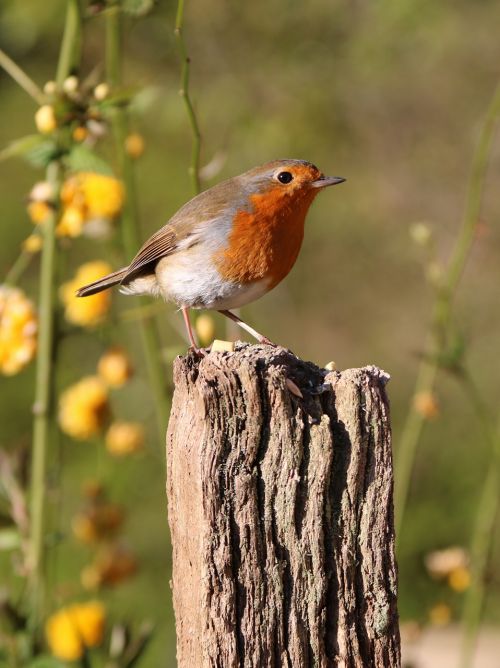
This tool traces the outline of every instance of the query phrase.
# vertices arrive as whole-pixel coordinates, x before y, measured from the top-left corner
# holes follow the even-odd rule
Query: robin
[[[289,159],[270,162],[218,184],[191,199],[158,231],[147,240],[129,265],[79,289],[76,295],[85,297],[117,285],[124,294],[160,296],[177,304],[182,311],[191,346],[197,350],[189,318],[189,308],[215,309],[235,322],[262,343],[272,343],[229,310],[243,306],[257,299],[275,287],[292,269],[302,244],[306,214],[315,197],[323,188],[343,182],[344,178],[326,176],[314,165],[306,161]]]

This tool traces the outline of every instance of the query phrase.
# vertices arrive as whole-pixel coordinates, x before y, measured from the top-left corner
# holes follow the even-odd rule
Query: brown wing
[[[237,177],[221,183],[198,195],[187,203],[172,217],[168,223],[146,241],[130,264],[121,282],[126,283],[140,273],[155,264],[162,258],[176,252],[179,244],[190,238],[190,245],[197,243],[197,231],[203,224],[209,224],[229,210],[233,211],[234,205],[228,204],[234,200],[233,191]],[[181,247],[186,248],[184,242]]]
[[[171,225],[167,224],[157,232],[152,235],[143,245],[128,267],[127,272],[122,280],[122,283],[128,280],[146,266],[156,262],[163,257],[170,254],[175,251],[177,243],[177,236],[175,230]]]

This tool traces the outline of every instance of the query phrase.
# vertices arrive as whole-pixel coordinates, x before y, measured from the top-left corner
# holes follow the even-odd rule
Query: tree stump
[[[167,437],[168,503],[173,550],[173,594],[177,636],[178,668],[289,667],[395,667],[401,665],[397,609],[397,571],[395,562],[392,493],[393,482],[389,409],[384,387],[389,377],[374,366],[333,373],[301,360],[283,348],[237,344],[234,353],[211,353],[201,360],[192,355],[177,359],[174,366],[175,391]]]

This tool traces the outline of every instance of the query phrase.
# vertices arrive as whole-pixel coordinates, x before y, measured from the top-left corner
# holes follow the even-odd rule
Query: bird
[[[151,295],[176,303],[182,312],[191,348],[199,352],[190,322],[189,309],[209,309],[216,310],[236,323],[261,343],[275,345],[231,311],[256,300],[271,290],[286,277],[294,265],[302,245],[306,215],[317,194],[325,188],[344,182],[345,178],[325,176],[312,162],[295,159],[282,159],[272,161],[221,182],[197,195],[181,207],[166,224],[145,242],[129,265],[77,289],[77,297],[85,297],[118,285],[121,292],[128,295]]]

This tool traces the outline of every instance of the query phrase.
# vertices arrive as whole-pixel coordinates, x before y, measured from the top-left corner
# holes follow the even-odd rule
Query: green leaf
[[[143,16],[150,12],[154,8],[155,0],[123,0],[122,8],[124,12],[128,13],[130,15],[140,17],[138,16]]]
[[[47,139],[43,139],[43,141],[34,146],[24,153],[24,158],[31,164],[36,167],[46,167],[49,163],[60,155],[61,151],[53,140]]]
[[[69,169],[73,171],[89,171],[107,175],[113,175],[113,171],[106,161],[105,161],[87,146],[79,145],[74,147],[66,157],[66,162]]]
[[[4,160],[13,157],[25,155],[38,147],[46,141],[46,138],[39,134],[32,134],[13,141],[0,152],[0,160]]]

